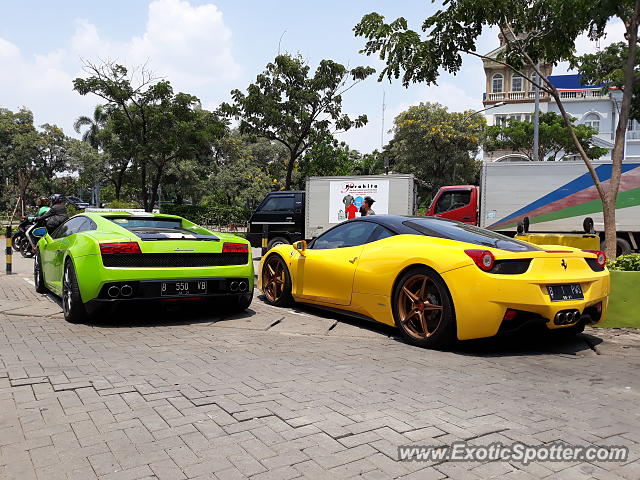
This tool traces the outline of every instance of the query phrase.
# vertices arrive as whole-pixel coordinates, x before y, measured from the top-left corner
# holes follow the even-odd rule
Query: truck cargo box
[[[372,207],[376,214],[414,215],[417,202],[417,193],[414,176],[409,174],[379,175],[344,177],[339,176],[331,177],[310,177],[306,180],[305,237],[309,239],[316,237],[332,226],[350,218],[354,218],[359,215],[358,211],[365,197],[370,196],[376,201]]]
[[[518,223],[528,216],[530,223],[530,232],[556,232],[560,233],[583,232],[583,220],[587,217],[593,218],[596,232],[604,231],[602,204],[590,174],[582,161],[560,161],[558,162],[485,163],[482,170],[480,212],[480,226],[494,230],[515,232]],[[616,221],[618,232],[640,232],[640,163],[626,162],[622,166],[622,177],[617,202]],[[593,163],[602,184],[611,178],[611,161],[598,161]]]

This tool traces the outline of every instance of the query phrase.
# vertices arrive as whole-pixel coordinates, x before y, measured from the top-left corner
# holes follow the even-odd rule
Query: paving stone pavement
[[[257,295],[247,314],[231,316],[221,312],[144,310],[120,311],[96,324],[74,325],[64,322],[53,299],[21,290],[30,285],[20,275],[0,279],[0,479],[139,479],[318,478],[405,479],[640,479],[640,335],[627,331],[590,330],[588,335],[570,341],[545,337],[469,342],[447,353],[411,347],[396,338],[393,329],[355,322],[308,308],[278,309],[265,305]],[[476,445],[520,442],[537,445],[562,441],[576,445],[626,445],[631,455],[624,463],[534,463],[527,465],[503,462],[399,462],[397,448],[402,445],[448,445],[461,439]],[[24,302],[3,312],[8,302]]]

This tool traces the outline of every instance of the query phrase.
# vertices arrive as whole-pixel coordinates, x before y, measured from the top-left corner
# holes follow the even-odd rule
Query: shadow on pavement
[[[85,324],[99,328],[116,328],[174,326],[204,324],[234,319],[248,319],[259,314],[251,308],[243,312],[235,312],[219,305],[206,302],[165,302],[163,303],[144,303],[113,306],[101,312],[91,321]],[[460,341],[453,345],[448,351],[455,354],[469,356],[496,357],[559,354],[573,355],[586,354],[594,351],[596,346],[604,341],[591,329],[586,333],[575,335],[547,331],[543,328],[530,328],[498,336],[484,339]],[[382,338],[390,338],[406,345],[413,346],[400,335],[396,328],[383,324],[304,304],[296,304],[290,309],[283,309],[282,314],[291,313],[318,317],[336,321],[335,328],[340,322],[368,332],[367,338],[375,338],[377,334]],[[51,299],[61,306],[60,298],[50,295]],[[262,302],[264,298],[260,294],[253,302]],[[428,352],[429,350],[414,346],[421,351]],[[327,334],[331,335],[332,326]],[[348,334],[340,338],[349,338]],[[354,339],[362,337],[353,336]]]
[[[107,306],[101,311],[96,313],[85,325],[101,328],[116,328],[174,326],[212,323],[228,317],[239,318],[249,318],[257,314],[250,308],[242,313],[235,312],[226,307],[205,302],[187,301],[183,302],[168,302],[132,303],[128,305],[117,305]],[[52,295],[53,300],[62,308],[61,299]]]
[[[529,329],[484,339],[470,340],[458,343],[451,351],[460,355],[490,357],[557,354],[574,355],[595,353],[595,346],[601,343],[602,339],[590,334],[571,334],[555,331],[548,331],[544,329]]]
[[[604,341],[591,333],[575,335],[548,331],[543,328],[530,328],[490,338],[464,341],[460,341],[447,350],[453,353],[463,355],[489,357],[531,355],[562,354],[572,355],[593,352],[595,347]],[[304,313],[348,324],[380,335],[414,347],[418,349],[428,351],[420,347],[416,347],[407,341],[396,328],[370,320],[352,317],[333,310],[328,310],[304,304],[294,304],[291,310],[296,313]],[[258,299],[264,302],[264,297],[260,295]]]

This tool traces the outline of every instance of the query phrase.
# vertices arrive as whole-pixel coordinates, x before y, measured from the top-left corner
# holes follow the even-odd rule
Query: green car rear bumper
[[[237,265],[201,267],[161,268],[117,268],[104,266],[100,255],[89,255],[73,258],[83,303],[98,303],[122,301],[194,298],[236,297],[252,293],[254,286],[253,263],[249,253],[247,264]],[[163,292],[163,285],[170,285],[177,282],[184,283],[189,282],[192,287],[195,282],[206,283],[206,288],[184,294],[174,294]]]

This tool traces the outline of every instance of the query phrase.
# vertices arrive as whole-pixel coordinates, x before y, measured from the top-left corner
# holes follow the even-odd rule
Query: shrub
[[[105,208],[115,208],[113,209],[127,208],[131,209],[136,208],[141,208],[140,204],[136,202],[130,202],[119,200],[114,200],[105,204]]]
[[[621,256],[613,260],[608,261],[607,266],[609,270],[624,271],[640,271],[640,254],[630,254]]]
[[[246,224],[252,212],[250,210],[238,207],[228,206],[180,205],[169,204],[161,206],[161,212],[167,214],[177,215],[185,218],[197,224],[205,226],[228,226],[232,224],[237,226]]]
[[[84,212],[84,209],[79,209],[74,206],[70,204],[68,204],[64,207],[66,207],[67,213],[68,216],[71,217]]]

